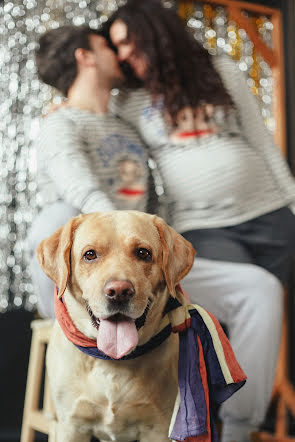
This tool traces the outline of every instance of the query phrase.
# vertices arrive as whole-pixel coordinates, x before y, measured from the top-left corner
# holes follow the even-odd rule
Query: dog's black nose
[[[126,280],[112,280],[108,282],[107,282],[104,288],[104,291],[105,297],[111,301],[117,302],[121,302],[120,303],[129,301],[134,295],[135,291],[134,287],[130,281]]]

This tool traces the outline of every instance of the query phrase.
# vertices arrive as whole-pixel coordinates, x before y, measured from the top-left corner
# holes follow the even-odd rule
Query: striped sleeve
[[[101,189],[99,179],[99,170],[96,176],[92,170],[89,156],[85,150],[83,142],[79,137],[75,128],[75,123],[67,118],[62,112],[58,111],[46,117],[41,126],[40,134],[37,143],[38,162],[41,168],[44,168],[55,185],[60,197],[77,209],[84,213],[96,211],[105,211],[114,209],[114,205]]]
[[[142,109],[142,98],[141,100],[142,89],[134,90],[130,90],[122,87],[117,95],[112,95],[109,104],[109,110],[112,114],[120,116],[123,120],[127,122],[134,127],[136,127],[137,118],[140,113]],[[147,94],[144,92],[145,96]]]

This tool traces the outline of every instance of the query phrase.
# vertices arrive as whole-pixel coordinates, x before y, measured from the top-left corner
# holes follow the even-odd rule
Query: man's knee
[[[281,310],[282,304],[282,297],[283,287],[278,278],[266,270],[258,266],[245,264],[245,267],[238,277],[240,286],[244,288],[245,297],[250,305],[252,304],[255,309],[266,312],[271,305],[271,310],[276,309]]]
[[[66,223],[69,219],[78,214],[78,210],[70,206],[61,202],[60,202],[46,208],[37,215],[32,224],[27,236],[27,247],[30,257],[34,255],[36,249],[42,240],[48,237],[52,234],[60,227]]]

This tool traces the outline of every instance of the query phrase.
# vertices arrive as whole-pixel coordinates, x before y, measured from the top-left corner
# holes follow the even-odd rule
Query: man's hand
[[[63,101],[60,103],[52,103],[47,107],[45,112],[42,116],[42,118],[46,118],[46,117],[59,109],[63,107],[67,107],[68,105],[67,101]]]

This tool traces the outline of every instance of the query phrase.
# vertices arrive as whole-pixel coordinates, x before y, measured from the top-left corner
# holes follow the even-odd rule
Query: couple
[[[164,8],[156,1],[129,0],[126,5],[119,8],[99,33],[88,28],[63,27],[49,32],[41,38],[37,58],[38,71],[42,80],[60,90],[67,98],[67,105],[44,119],[37,145],[39,159],[40,189],[45,206],[32,226],[29,241],[31,249],[33,277],[39,298],[39,309],[45,315],[53,315],[52,285],[40,271],[33,252],[39,242],[76,214],[115,209],[131,209],[148,211],[150,175],[147,166],[150,151],[155,159],[163,180],[168,204],[167,221],[195,246],[198,254],[193,269],[181,284],[194,302],[204,306],[227,326],[230,340],[238,360],[248,377],[247,384],[221,407],[220,413],[223,423],[222,442],[247,442],[250,433],[262,423],[270,399],[280,338],[283,285],[287,279],[294,247],[294,222],[295,184],[286,164],[264,125],[259,108],[249,91],[243,75],[231,60],[225,57],[212,58],[190,35],[174,12]],[[111,88],[120,88],[119,94],[111,96]]]

